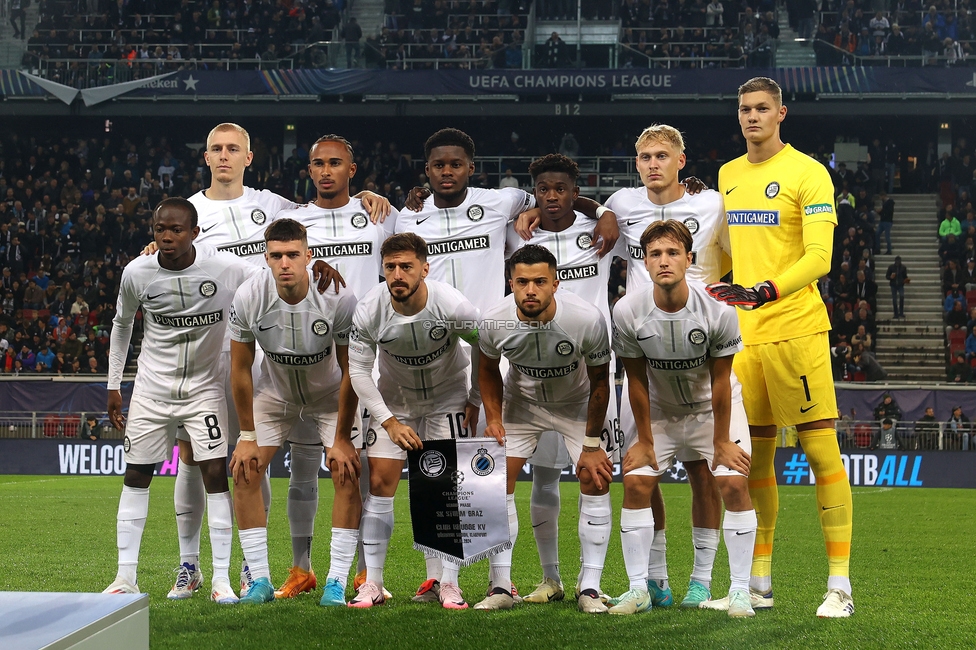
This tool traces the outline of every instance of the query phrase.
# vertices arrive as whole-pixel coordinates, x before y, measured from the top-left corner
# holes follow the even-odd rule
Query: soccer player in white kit
[[[108,411],[111,422],[120,431],[125,427],[126,474],[117,517],[119,568],[116,580],[106,589],[106,593],[138,593],[136,570],[140,545],[149,506],[149,487],[156,463],[168,459],[172,449],[171,435],[180,423],[185,429],[206,488],[213,559],[212,599],[221,604],[237,603],[237,597],[230,586],[228,575],[233,526],[232,503],[226,475],[227,439],[226,428],[227,416],[220,355],[226,329],[226,314],[237,289],[255,269],[231,254],[219,252],[209,246],[193,245],[199,230],[195,207],[183,198],[162,200],[154,212],[152,225],[158,253],[133,259],[123,271],[112,333],[108,387]],[[122,400],[119,388],[135,315],[140,306],[144,314],[145,333],[127,424],[121,412]]]
[[[234,299],[228,326],[232,335],[231,378],[235,403],[242,429],[230,466],[235,478],[236,508],[241,543],[253,582],[241,603],[264,603],[275,599],[268,563],[267,524],[259,482],[275,454],[299,419],[315,421],[336,491],[333,507],[331,564],[321,604],[345,606],[344,588],[355,553],[361,508],[358,480],[360,456],[349,438],[358,403],[348,373],[348,337],[356,304],[355,294],[349,289],[321,294],[314,290],[307,265],[312,261],[304,226],[292,219],[278,219],[265,230],[267,267],[242,285]],[[264,350],[259,381],[256,386],[251,379],[256,343]]]
[[[415,232],[428,242],[431,279],[445,282],[458,289],[482,312],[495,304],[505,295],[505,257],[512,249],[507,243],[510,224],[524,211],[535,206],[534,196],[518,188],[485,189],[468,187],[474,172],[475,144],[468,135],[456,129],[446,128],[436,132],[425,142],[426,173],[430,181],[431,192],[415,214],[402,214],[396,225],[396,232]],[[589,223],[592,230],[591,241],[603,256],[612,249],[618,237],[617,221],[612,214]],[[417,591],[414,601],[436,601],[439,584],[439,558],[427,557],[427,579]],[[589,218],[596,218],[601,207],[596,201],[577,196],[573,207]]]
[[[511,540],[513,547],[519,530],[514,494],[517,476],[526,460],[532,455],[543,432],[557,430],[563,437],[580,481],[579,533],[582,558],[578,607],[589,614],[608,611],[600,598],[600,584],[610,531],[612,514],[609,490],[613,467],[600,433],[605,424],[609,394],[609,338],[605,318],[596,307],[570,292],[557,292],[556,258],[543,246],[526,245],[513,254],[508,263],[513,293],[485,312],[479,332],[481,356],[479,374],[487,421],[485,433],[507,447],[507,504]],[[482,610],[510,609],[514,602],[511,590],[512,548],[490,557],[491,587],[488,597],[474,607]],[[511,364],[504,382],[499,369],[499,358],[504,354]]]
[[[729,558],[731,578],[728,613],[730,617],[755,616],[750,602],[749,581],[757,521],[748,490],[751,443],[739,384],[732,371],[732,356],[743,348],[736,311],[711,299],[702,284],[685,279],[693,259],[691,232],[679,221],[666,219],[648,226],[640,240],[652,284],[628,293],[614,305],[614,350],[622,360],[629,379],[628,396],[636,422],[637,436],[628,438],[624,462],[624,500],[621,515],[621,540],[630,587],[609,610],[615,614],[634,614],[652,608],[647,579],[648,556],[654,525],[650,498],[661,477],[682,450],[701,454],[714,474],[727,509],[723,526]]]
[[[534,231],[528,243],[510,231],[510,237],[515,248],[528,244],[543,246],[555,256],[557,264],[556,273],[562,291],[570,291],[598,308],[610,328],[610,312],[607,290],[612,253],[601,258],[597,249],[591,246],[592,225],[572,208],[578,193],[578,165],[568,157],[558,154],[550,154],[534,161],[528,168],[534,184],[536,202],[542,213],[539,229]],[[546,603],[564,599],[564,591],[559,572],[558,543],[558,517],[560,506],[560,477],[562,469],[572,463],[560,433],[551,431],[544,433],[534,454],[529,460],[533,474],[531,506],[531,522],[543,572],[543,580],[532,592],[524,597],[525,602]],[[622,439],[618,426],[616,391],[610,390],[606,422],[600,432],[601,442],[613,459],[618,454]],[[610,367],[615,367],[611,356]]]
[[[258,267],[266,267],[264,229],[280,214],[289,214],[296,208],[296,204],[268,190],[258,190],[244,186],[244,173],[253,156],[248,132],[236,123],[222,123],[214,127],[208,135],[205,159],[213,175],[210,187],[188,198],[197,208],[200,224],[198,241],[232,253]],[[180,563],[175,584],[168,596],[174,599],[188,598],[199,588],[201,576],[197,570],[201,528],[205,506],[205,495],[200,476],[184,433],[180,429],[176,437],[180,446],[180,459],[174,491],[174,502],[180,546]],[[321,449],[307,446],[296,449],[292,459],[288,507],[289,521],[296,533],[292,540],[295,566],[307,565],[317,504],[314,500],[321,460]],[[386,215],[389,207],[388,200],[369,193],[370,218],[377,219]],[[230,408],[227,432],[234,439],[239,429],[236,412]],[[297,426],[296,439],[302,436],[318,441],[317,434],[311,426]],[[265,507],[270,508],[270,482],[266,476],[262,480]],[[245,564],[241,573],[241,589],[245,594],[250,578]],[[223,353],[228,367],[230,356],[230,335],[226,339]],[[315,588],[313,575],[307,577],[298,588]],[[225,377],[226,400],[232,402],[229,373]],[[332,281],[336,274],[330,269],[323,269],[323,279]],[[298,592],[293,588],[289,588],[290,596]],[[282,588],[295,586],[287,583]]]
[[[639,240],[649,224],[668,219],[680,220],[693,235],[692,264],[688,272],[688,280],[709,283],[717,281],[730,269],[730,247],[721,194],[711,189],[692,194],[678,181],[678,172],[685,166],[684,143],[681,133],[671,126],[659,124],[646,128],[636,141],[636,165],[644,186],[618,190],[605,203],[617,216],[622,244],[628,261],[627,294],[650,284],[651,279],[643,262],[645,254]],[[694,565],[687,592],[681,603],[682,607],[694,608],[711,597],[710,589],[713,565],[719,542],[719,529],[721,514],[721,496],[707,464],[696,453],[681,448],[677,458],[684,464],[692,491],[692,538],[694,549]],[[668,580],[666,553],[665,507],[660,488],[656,487],[652,496],[655,521],[655,532],[649,559],[649,587],[655,606],[668,606],[674,602]],[[622,399],[620,421],[625,438],[636,436],[636,427],[629,400]],[[625,379],[624,394],[629,389]]]
[[[478,311],[458,290],[442,282],[428,280],[427,243],[414,233],[399,233],[384,241],[381,251],[386,282],[371,289],[357,306],[350,344],[350,370],[354,389],[371,415],[372,423],[366,435],[370,480],[369,494],[363,506],[362,537],[368,575],[349,607],[366,608],[385,603],[383,570],[394,522],[393,504],[407,450],[422,448],[422,440],[467,437],[476,425],[481,400],[476,381],[468,387],[468,356],[459,344],[462,339],[476,346]],[[443,608],[467,609],[458,584],[458,563],[443,561],[438,596]],[[379,381],[371,375],[378,356]]]

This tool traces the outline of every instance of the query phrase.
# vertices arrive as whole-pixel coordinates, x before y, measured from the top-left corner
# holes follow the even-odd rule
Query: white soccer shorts
[[[574,466],[578,463],[582,450],[586,429],[588,403],[552,403],[546,404],[511,399],[503,404],[503,424],[505,431],[507,457],[528,459],[532,456],[545,432],[554,431],[560,435]],[[602,444],[601,448],[612,459],[613,450]]]
[[[194,459],[200,461],[228,457],[228,443],[226,430],[227,408],[223,398],[197,399],[173,403],[159,401],[133,394],[130,403],[124,438],[125,459],[128,464],[153,464],[171,459],[175,429],[178,423],[182,426],[191,445]]]

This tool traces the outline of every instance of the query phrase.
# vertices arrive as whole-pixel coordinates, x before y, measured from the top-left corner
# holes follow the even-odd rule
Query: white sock
[[[369,491],[369,467],[368,460],[365,453],[361,453],[360,494],[363,495],[363,500],[364,504]],[[357,546],[357,556],[358,556],[356,573],[359,573],[366,570],[365,557],[362,545],[362,534],[360,528],[360,537]],[[367,431],[366,427],[362,427],[361,431]]]
[[[834,589],[838,589],[849,595],[852,595],[852,588],[849,577],[845,576],[829,576],[828,578],[827,587],[828,591]]]
[[[388,548],[392,534],[394,522],[394,497],[378,497],[370,493],[365,501],[361,524],[362,535],[367,571],[367,579],[374,582],[382,588],[383,584],[383,571]]]
[[[734,512],[726,511],[723,523],[724,537],[728,553],[731,580],[730,591],[737,590],[748,590],[757,528],[757,518],[755,510]]]
[[[652,510],[648,507],[640,509],[622,509],[620,519],[620,533],[625,567],[630,581],[630,589],[647,590],[647,571],[649,550],[654,533],[653,528],[654,523]]]
[[[216,494],[208,494],[207,500],[209,532],[212,549],[213,570],[212,583],[221,580],[229,582],[229,569],[232,546],[233,516],[233,505],[230,491]]]
[[[767,594],[771,589],[771,576],[750,576],[750,589],[762,594]]]
[[[123,486],[117,516],[118,578],[123,578],[133,585],[137,585],[137,570],[140,546],[149,508],[149,489]]]
[[[262,478],[261,487],[265,513],[265,524],[267,525],[268,518],[270,510],[272,498],[270,480],[270,465],[269,469]]]
[[[442,575],[440,579],[441,583],[451,583],[457,585],[459,580],[458,576],[460,567],[458,563],[447,561],[442,561]]]
[[[330,557],[331,556],[328,579],[335,578],[345,588],[354,557],[359,533],[359,529],[345,529],[333,527],[332,532]]]
[[[660,589],[668,589],[669,583],[667,569],[666,549],[667,545],[666,536],[666,529],[655,530],[649,553],[648,574],[648,579],[657,582]]]
[[[291,466],[287,507],[292,542],[293,558],[293,565],[301,568],[307,571],[311,571],[310,556],[314,525],[318,504],[318,474],[323,452],[322,447],[309,445],[291,444],[290,450]]]
[[[709,588],[710,587],[715,556],[718,548],[720,535],[719,530],[715,529],[692,527],[692,536],[694,548],[694,564],[691,578]]]
[[[268,557],[267,532],[267,527],[262,527],[250,529],[239,530],[239,537],[245,560],[249,568],[253,580],[263,577],[270,581],[270,573]]]
[[[546,467],[532,466],[533,476],[530,509],[532,526],[544,577],[560,582],[558,550],[558,521],[560,509],[560,484],[561,470]]]
[[[199,566],[200,542],[202,525],[207,498],[199,466],[189,465],[179,459],[174,489],[174,502],[180,550],[180,562]]]
[[[581,545],[582,569],[580,580],[580,590],[595,589],[598,594],[611,530],[612,512],[610,495],[606,494],[601,496],[581,495],[578,531]]]
[[[513,550],[517,538],[519,526],[514,494],[508,494],[506,500],[512,548],[500,552],[489,559],[490,573],[490,581],[492,588],[501,588],[507,590],[511,590],[511,570]]]
[[[443,564],[441,558],[429,554],[425,552],[424,555],[426,567],[426,578],[441,581],[443,573]]]

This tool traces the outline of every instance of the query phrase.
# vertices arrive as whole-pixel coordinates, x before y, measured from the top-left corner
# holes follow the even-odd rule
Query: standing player
[[[358,480],[359,455],[350,441],[351,425],[357,413],[357,400],[348,375],[348,338],[357,297],[349,290],[321,294],[313,290],[307,265],[312,261],[305,228],[294,219],[278,219],[265,230],[266,258],[269,266],[242,285],[234,299],[229,324],[232,338],[231,377],[236,409],[243,428],[230,465],[235,478],[236,506],[240,539],[253,581],[241,602],[260,603],[275,600],[268,563],[267,524],[258,477],[263,476],[272,458],[300,418],[309,418],[316,423],[336,491],[333,507],[331,565],[321,604],[345,606],[344,588],[355,553],[361,508]],[[258,384],[251,381],[256,341],[264,352]],[[250,471],[258,472],[251,483]]]
[[[639,241],[645,254],[644,265],[654,283],[628,293],[614,306],[614,348],[624,364],[629,380],[628,396],[636,422],[637,437],[629,439],[624,464],[624,499],[621,517],[621,539],[630,588],[609,611],[614,614],[634,614],[651,608],[651,598],[646,588],[650,544],[653,534],[652,493],[681,448],[703,456],[714,474],[727,508],[724,525],[731,575],[728,612],[733,617],[755,616],[749,597],[749,574],[756,529],[756,513],[752,508],[748,490],[749,456],[748,422],[742,404],[741,389],[732,372],[732,357],[742,346],[735,312],[712,301],[701,284],[687,282],[686,274],[693,260],[691,232],[679,220],[657,221],[647,228]]]
[[[528,245],[517,251],[509,260],[510,283],[513,293],[485,312],[483,323],[500,325],[482,328],[480,333],[481,355],[479,376],[484,397],[487,425],[485,433],[507,447],[507,499],[510,534],[513,547],[519,530],[514,494],[518,473],[536,448],[542,432],[557,431],[562,435],[580,480],[579,533],[582,557],[578,605],[586,613],[606,613],[607,608],[600,598],[600,584],[610,532],[612,512],[609,491],[613,468],[601,436],[607,413],[609,394],[609,342],[606,321],[598,309],[570,292],[560,293],[557,301],[556,258],[542,246]],[[491,589],[487,598],[476,605],[477,610],[511,609],[514,602],[511,590],[512,548],[490,557]],[[499,358],[504,354],[511,364],[504,382],[499,369]]]
[[[226,476],[226,411],[220,353],[226,330],[225,314],[237,289],[254,269],[232,255],[193,243],[199,231],[195,207],[185,199],[173,198],[162,201],[153,213],[153,231],[158,254],[136,258],[123,271],[111,343],[108,412],[114,427],[123,430],[122,401],[119,386],[136,311],[141,307],[145,315],[144,343],[131,402],[125,440],[127,469],[118,514],[119,571],[116,580],[105,591],[111,593],[138,593],[136,574],[140,544],[149,508],[149,487],[156,463],[167,459],[173,446],[169,435],[179,422],[186,430],[206,488],[214,569],[211,598],[221,604],[237,603],[228,575],[232,536],[232,502]]]
[[[458,129],[446,128],[434,133],[425,143],[426,173],[430,181],[431,194],[415,214],[400,216],[396,226],[397,232],[415,232],[428,242],[431,279],[445,282],[458,289],[482,312],[497,303],[504,295],[506,244],[509,225],[522,212],[534,206],[534,197],[519,188],[484,189],[468,187],[474,172],[475,144],[468,135]],[[573,207],[590,218],[603,217],[596,221],[591,240],[603,256],[613,249],[618,237],[616,219],[592,199],[577,197]],[[428,579],[420,586],[414,600],[425,601],[437,600],[439,558],[428,556]]]
[[[719,185],[724,197],[733,255],[733,284],[711,284],[708,292],[725,303],[740,306],[739,317],[745,350],[735,358],[735,373],[741,378],[754,455],[749,485],[759,522],[750,584],[754,607],[772,607],[771,558],[778,503],[774,463],[777,428],[795,425],[806,457],[815,476],[818,512],[826,546],[829,570],[826,597],[816,612],[819,617],[836,618],[849,617],[853,612],[849,567],[853,504],[850,486],[842,461],[834,429],[836,406],[828,340],[829,320],[817,288],[817,279],[829,272],[833,232],[836,222],[831,180],[824,166],[781,141],[780,126],[787,114],[779,85],[771,79],[757,76],[739,87],[738,121],[747,144],[747,153],[720,168]]]
[[[309,247],[313,260],[322,260],[342,275],[347,285],[357,297],[363,296],[378,283],[381,273],[379,250],[384,239],[392,233],[396,218],[395,210],[382,224],[372,222],[361,199],[349,196],[349,183],[357,171],[351,144],[341,136],[331,134],[320,137],[310,149],[308,171],[317,193],[314,201],[297,208],[290,216],[306,227]],[[289,520],[291,527],[293,562],[288,579],[276,593],[277,598],[290,597],[315,588],[316,580],[310,561],[311,545],[318,502],[318,468],[321,462],[322,451],[317,432],[301,426],[295,428],[290,436],[291,479],[289,489]],[[364,494],[368,489],[368,472],[362,472],[360,487]],[[357,418],[353,434],[356,439],[360,433],[360,422]],[[319,287],[325,289],[325,277]]]
[[[600,257],[598,249],[591,246],[592,225],[572,209],[579,192],[577,181],[579,170],[575,162],[561,154],[550,154],[534,161],[529,168],[534,185],[536,202],[542,212],[539,226],[527,243],[544,247],[556,257],[556,275],[562,289],[573,293],[599,309],[609,329],[610,315],[607,291],[612,254]],[[543,580],[534,591],[524,597],[525,602],[546,603],[563,599],[564,591],[559,571],[558,548],[558,518],[560,507],[560,478],[563,468],[570,464],[571,460],[559,431],[543,432],[537,449],[530,459],[533,475],[531,505],[531,523],[543,571]],[[607,417],[600,434],[603,445],[612,459],[619,449],[616,391],[610,390]],[[512,230],[510,234],[514,249],[526,245]],[[611,356],[610,366],[615,365]]]
[[[407,450],[422,448],[422,440],[467,437],[476,426],[481,399],[476,382],[468,389],[467,376],[468,356],[460,346],[460,339],[477,346],[477,311],[461,293],[445,283],[428,280],[427,243],[414,233],[400,233],[384,241],[381,251],[386,282],[371,289],[357,306],[350,349],[350,370],[354,388],[371,415],[372,423],[366,435],[370,487],[362,515],[362,538],[368,575],[349,607],[366,608],[385,603],[383,570],[393,527],[393,504]],[[458,584],[459,564],[444,561],[437,596],[443,606],[449,609],[467,609]],[[379,382],[371,375],[378,355]],[[477,366],[471,376],[477,378]]]

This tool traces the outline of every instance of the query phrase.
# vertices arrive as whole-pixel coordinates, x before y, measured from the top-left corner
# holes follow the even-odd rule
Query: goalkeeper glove
[[[737,306],[747,310],[754,309],[779,298],[779,291],[772,281],[769,280],[756,284],[754,288],[747,288],[740,285],[720,282],[711,284],[706,287],[708,293],[715,299],[730,305]]]

